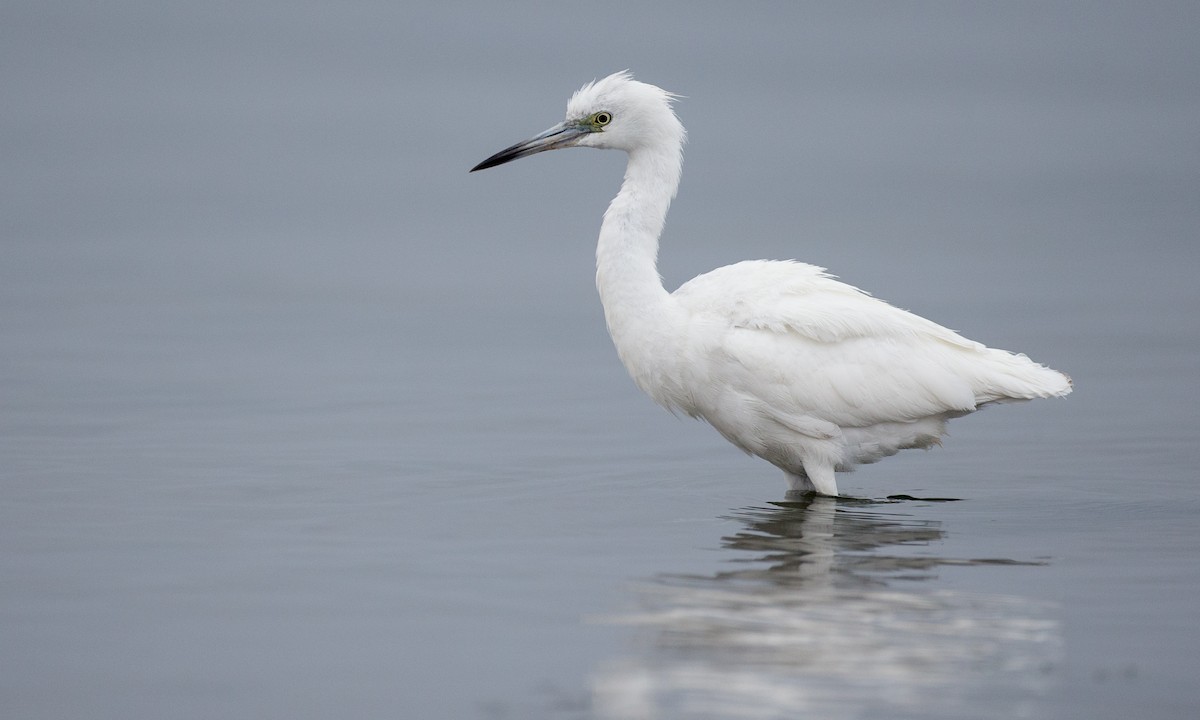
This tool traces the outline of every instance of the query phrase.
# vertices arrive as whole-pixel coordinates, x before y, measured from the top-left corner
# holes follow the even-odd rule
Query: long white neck
[[[675,310],[656,268],[659,239],[669,207],[678,187],[682,162],[680,141],[631,151],[622,187],[605,212],[597,247],[597,284],[608,328],[621,359],[639,386],[662,404],[674,405],[669,398],[660,397],[668,368],[663,364],[675,355],[670,346],[674,334],[670,330],[675,324]]]

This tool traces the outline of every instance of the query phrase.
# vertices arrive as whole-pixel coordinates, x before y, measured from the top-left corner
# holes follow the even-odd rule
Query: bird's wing
[[[734,327],[794,333],[821,343],[837,343],[859,338],[923,338],[973,350],[985,347],[938,324],[874,298],[861,290],[837,280],[820,267],[792,261],[745,261],[698,276],[675,291],[674,297],[692,312],[710,313],[726,318]]]
[[[712,380],[750,396],[777,416],[815,417],[842,427],[863,427],[882,422],[901,422],[941,415],[970,412],[991,393],[1007,397],[1006,389],[988,389],[1005,357],[1021,365],[1034,365],[1026,358],[987,348],[939,325],[874,298],[827,275],[822,268],[795,262],[747,261],[705,274],[680,287],[673,295],[693,319],[694,340],[704,348],[710,363],[706,370]]]

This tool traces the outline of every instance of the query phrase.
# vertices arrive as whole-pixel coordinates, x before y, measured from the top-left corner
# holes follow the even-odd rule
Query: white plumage
[[[969,413],[986,403],[1067,395],[1071,390],[1070,378],[1020,355],[985,347],[935,323],[895,307],[834,279],[819,267],[792,261],[745,261],[697,277],[668,294],[656,269],[659,236],[680,179],[685,131],[671,107],[673,95],[622,72],[584,86],[569,101],[565,121],[478,164],[476,171],[542,151],[574,146],[624,150],[629,158],[622,187],[605,213],[597,248],[597,283],[609,330],[620,358],[639,387],[666,408],[706,420],[734,445],[783,469],[792,489],[837,495],[835,473],[910,448],[925,448],[940,441],[947,419]]]

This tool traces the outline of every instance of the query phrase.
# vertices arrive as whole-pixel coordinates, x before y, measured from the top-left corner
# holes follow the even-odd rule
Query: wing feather
[[[690,314],[690,339],[697,354],[710,358],[704,370],[704,380],[756,399],[776,418],[814,418],[843,427],[864,427],[883,422],[906,422],[970,412],[984,401],[1062,394],[1069,390],[1066,378],[1021,356],[989,348],[930,321],[890,305],[828,275],[822,268],[797,262],[777,261],[746,261],[702,275],[679,288],[672,296]]]

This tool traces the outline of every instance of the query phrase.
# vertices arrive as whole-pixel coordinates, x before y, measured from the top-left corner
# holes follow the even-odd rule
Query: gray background
[[[0,11],[0,710],[8,718],[261,717],[1195,717],[1200,539],[1196,391],[1200,337],[1200,82],[1196,3],[798,4],[640,3],[636,4],[7,2]],[[705,426],[674,420],[637,393],[611,350],[592,283],[595,230],[624,166],[621,155],[571,150],[468,176],[479,160],[560,120],[567,96],[583,82],[622,68],[674,92],[691,141],[660,257],[667,286],[740,258],[798,258],[988,344],[1021,351],[1074,376],[1070,399],[1001,408],[956,421],[944,448],[899,456],[840,479],[843,493],[876,501],[781,505],[785,485],[775,468],[740,455]],[[881,502],[891,493],[960,500]]]

